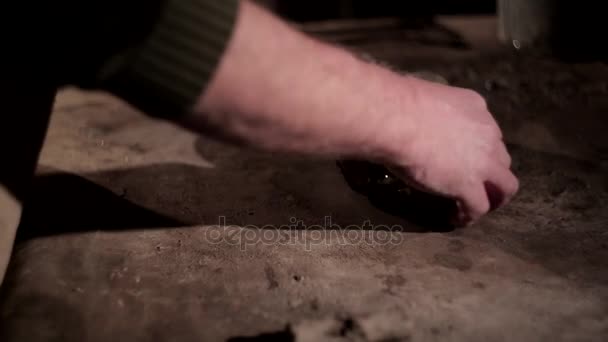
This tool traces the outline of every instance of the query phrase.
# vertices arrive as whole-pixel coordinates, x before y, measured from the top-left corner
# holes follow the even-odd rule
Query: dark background
[[[434,14],[484,14],[496,12],[496,2],[492,0],[445,0],[423,1],[392,1],[336,0],[325,1],[321,0],[298,1],[274,0],[259,0],[263,3],[285,17],[297,21],[322,20],[336,18],[365,18],[383,16],[394,16],[415,17],[426,16]]]

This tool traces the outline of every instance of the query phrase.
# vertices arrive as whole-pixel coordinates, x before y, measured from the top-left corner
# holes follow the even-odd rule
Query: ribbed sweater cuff
[[[160,116],[174,116],[189,111],[210,81],[229,42],[236,21],[239,0],[168,0],[156,26],[140,47],[128,58],[125,72],[120,78],[117,91],[122,97],[147,111]]]

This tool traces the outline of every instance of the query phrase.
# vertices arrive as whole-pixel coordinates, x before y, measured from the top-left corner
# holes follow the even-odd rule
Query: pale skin
[[[502,139],[501,131],[482,97],[474,91],[437,84],[397,74],[382,67],[359,60],[348,52],[305,36],[257,6],[243,1],[235,32],[215,77],[196,105],[188,123],[190,128],[205,130],[212,128],[223,136],[260,149],[298,153],[330,158],[361,158],[390,165],[392,170],[409,183],[419,188],[455,199],[460,204],[456,224],[465,225],[474,222],[490,211],[507,203],[518,190],[518,181],[510,169],[511,158]]]

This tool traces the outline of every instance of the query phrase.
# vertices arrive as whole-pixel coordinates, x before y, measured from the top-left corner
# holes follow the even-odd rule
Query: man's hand
[[[456,199],[460,202],[459,224],[465,224],[477,219],[490,210],[504,204],[517,190],[517,181],[509,169],[510,159],[501,138],[501,132],[481,97],[472,91],[440,85],[400,75],[371,63],[363,62],[344,50],[316,41],[296,31],[275,17],[248,1],[244,1],[233,38],[215,76],[186,124],[191,129],[209,131],[248,146],[262,149],[312,155],[327,158],[359,158],[395,166],[398,175],[423,189]]]
[[[446,86],[417,79],[406,79],[409,86],[407,106],[404,110],[410,125],[414,128],[411,135],[401,142],[395,141],[394,167],[392,171],[415,187],[458,200],[459,212],[455,222],[461,226],[476,220],[488,212],[505,204],[518,190],[518,180],[510,170],[511,158],[502,139],[502,132],[488,110],[485,100],[477,93],[470,90]]]

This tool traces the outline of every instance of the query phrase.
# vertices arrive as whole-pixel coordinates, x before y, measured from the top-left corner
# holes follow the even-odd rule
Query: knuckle
[[[473,104],[479,107],[483,108],[487,108],[487,102],[486,100],[482,95],[477,92],[473,90],[467,89],[466,92],[467,96]]]
[[[493,130],[494,136],[500,140],[502,140],[503,135],[502,132],[502,131],[498,125],[498,124],[495,123],[492,127],[493,127]]]
[[[489,139],[497,143],[501,142],[503,137],[502,131],[496,123],[492,122],[492,123],[486,125],[486,130]]]
[[[497,138],[500,140],[500,143],[504,143],[503,140],[504,139],[503,132],[499,125],[495,121],[495,125],[494,123]]]

